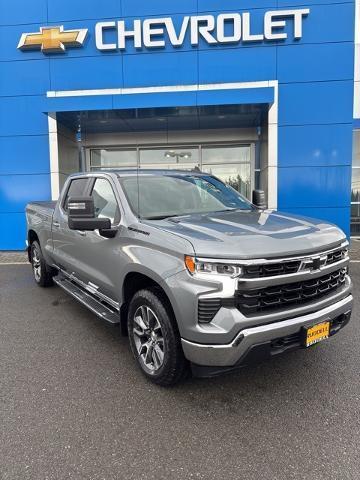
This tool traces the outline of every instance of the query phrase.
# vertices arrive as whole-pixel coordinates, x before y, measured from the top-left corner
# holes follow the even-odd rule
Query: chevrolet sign
[[[251,12],[235,13],[224,13],[216,15],[184,16],[180,25],[177,29],[171,17],[155,18],[142,20],[136,19],[129,23],[123,20],[98,22],[95,26],[95,41],[97,49],[101,51],[122,50],[126,49],[128,40],[132,42],[135,48],[165,48],[167,39],[173,47],[180,47],[184,44],[185,38],[189,37],[192,46],[197,46],[201,39],[210,45],[219,44],[236,44],[241,43],[286,40],[290,34],[295,41],[302,38],[304,17],[309,16],[310,8],[268,11],[264,15],[262,32],[253,33],[251,26]],[[88,29],[66,30],[62,27],[42,27],[39,33],[23,34],[18,45],[19,49],[24,50],[37,48],[45,53],[64,52],[67,47],[78,47],[83,45]],[[291,34],[287,28],[288,21],[292,22]]]

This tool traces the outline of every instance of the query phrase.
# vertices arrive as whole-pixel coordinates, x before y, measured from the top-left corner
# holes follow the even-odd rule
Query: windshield
[[[157,219],[198,213],[202,214],[206,213],[233,210],[253,210],[253,205],[231,187],[226,185],[211,175],[183,175],[175,174],[143,174],[119,178],[131,207],[134,213],[142,219]]]

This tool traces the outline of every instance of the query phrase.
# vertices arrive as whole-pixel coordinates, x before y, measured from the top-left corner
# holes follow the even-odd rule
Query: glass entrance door
[[[96,149],[90,150],[90,170],[135,167],[157,169],[185,169],[190,170],[197,169],[214,175],[250,199],[254,184],[254,149],[252,144],[204,145],[195,145],[147,147],[136,147],[127,149],[117,148]]]
[[[202,171],[207,172],[212,174],[231,186],[245,196],[250,199],[253,185],[252,177],[251,158],[251,150],[250,145],[234,146],[204,147],[202,150]]]

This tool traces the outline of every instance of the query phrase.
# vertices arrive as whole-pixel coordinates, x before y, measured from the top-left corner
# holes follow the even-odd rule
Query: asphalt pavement
[[[355,286],[355,309],[351,323],[335,337],[310,349],[293,352],[256,367],[246,368],[234,374],[209,380],[192,379],[171,389],[160,388],[149,383],[138,370],[131,356],[127,339],[120,336],[118,329],[108,326],[58,288],[41,289],[34,284],[29,265],[0,265],[0,480],[33,480],[192,479],[243,479],[250,480],[315,479],[358,480],[360,476],[360,344],[359,311],[360,263],[351,263],[351,271]]]

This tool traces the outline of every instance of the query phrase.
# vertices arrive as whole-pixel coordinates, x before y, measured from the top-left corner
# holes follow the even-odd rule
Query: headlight
[[[222,275],[234,278],[242,274],[242,270],[241,266],[233,264],[227,263],[222,263],[215,260],[217,259],[198,259],[194,257],[186,255],[185,258],[185,265],[190,274],[207,274]]]

